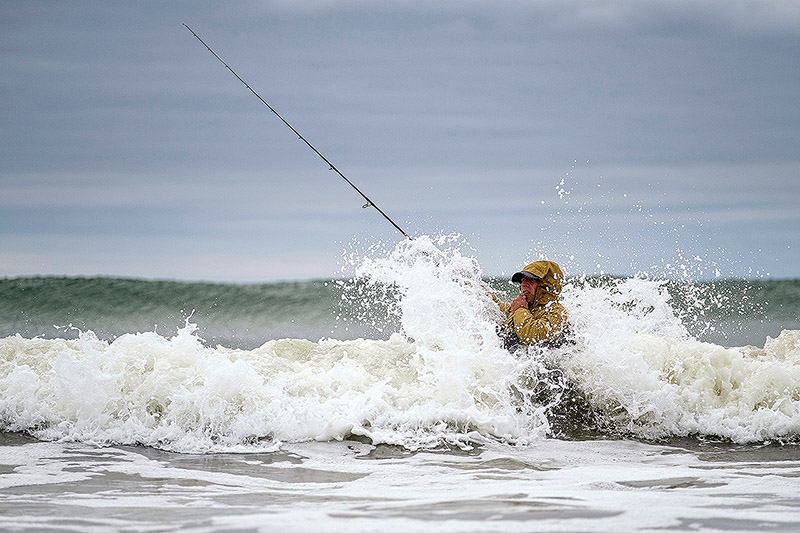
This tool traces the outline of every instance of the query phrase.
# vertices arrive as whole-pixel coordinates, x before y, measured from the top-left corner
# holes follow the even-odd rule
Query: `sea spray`
[[[204,340],[196,324],[187,322],[173,334],[152,331],[101,338],[86,329],[73,339],[9,336],[0,340],[0,429],[26,432],[40,439],[145,445],[186,452],[272,450],[289,441],[359,439],[417,449],[449,445],[465,447],[492,440],[521,446],[552,435],[564,437],[585,431],[650,439],[695,435],[745,442],[798,440],[799,331],[788,331],[767,341],[764,348],[730,348],[697,341],[686,318],[691,309],[710,310],[696,294],[683,298],[692,305],[676,304],[675,284],[645,278],[619,279],[568,278],[562,297],[572,323],[573,343],[558,349],[534,349],[514,356],[501,348],[495,329],[502,317],[487,292],[478,263],[465,253],[462,240],[449,236],[404,241],[391,248],[353,257],[354,277],[332,285],[341,293],[340,319],[355,326],[370,319],[387,334],[381,338],[272,338],[251,349],[217,345]],[[318,331],[319,306],[312,297],[334,294],[325,283],[315,283],[299,305],[279,305],[272,312],[286,314],[309,331]],[[219,295],[225,287],[208,286]]]
[[[489,349],[498,347],[495,323],[501,319],[500,311],[493,303],[486,286],[482,283],[480,267],[475,259],[461,254],[459,236],[445,235],[434,239],[426,236],[398,243],[396,247],[384,256],[373,254],[357,260],[355,281],[363,280],[367,286],[384,297],[390,289],[394,294],[391,312],[400,323],[404,334],[415,341],[418,346],[438,350],[473,348],[477,345]],[[374,298],[368,300],[371,306]]]
[[[399,243],[392,249],[382,254],[373,250],[365,257],[354,256],[355,274],[351,291],[344,293],[350,298],[364,302],[367,310],[378,300],[391,300],[388,311],[397,320],[401,334],[413,345],[419,383],[431,388],[430,392],[448,415],[442,419],[431,418],[425,423],[440,427],[447,426],[446,420],[460,420],[455,426],[489,429],[488,436],[501,438],[513,442],[524,442],[541,437],[550,429],[541,405],[523,415],[514,397],[516,378],[530,364],[516,358],[502,348],[497,333],[497,325],[502,317],[481,278],[481,271],[476,259],[461,254],[462,240],[458,236],[446,235],[433,238],[425,236]],[[435,415],[438,408],[425,416]]]
[[[441,251],[432,240],[422,239],[400,245],[387,256],[363,260],[356,278],[368,286],[393,284],[398,298],[392,304],[400,319],[402,329],[387,340],[362,339],[336,340],[275,339],[251,351],[207,346],[189,321],[171,338],[153,332],[124,334],[110,342],[84,331],[75,340],[6,338],[2,341],[3,369],[0,373],[0,419],[5,430],[26,431],[42,439],[78,440],[87,442],[140,444],[181,451],[225,450],[243,446],[272,448],[283,441],[343,439],[358,435],[376,443],[399,444],[410,449],[447,445],[470,446],[487,438],[522,444],[545,436],[548,421],[534,410],[521,414],[510,385],[523,363],[501,348],[494,329],[497,312],[480,281],[480,272],[473,259],[461,256],[457,248]]]
[[[587,397],[604,431],[650,439],[694,435],[723,438],[739,442],[754,442],[775,439],[795,441],[800,432],[800,331],[785,331],[776,339],[767,338],[764,349],[749,347],[730,348],[699,341],[689,334],[685,321],[686,306],[675,306],[673,297],[676,287],[663,281],[634,278],[607,281],[593,286],[574,279],[564,292],[564,299],[581,347],[566,354],[560,365],[569,381]],[[683,297],[703,309],[694,286],[683,285],[692,291]],[[719,299],[715,298],[704,305],[715,306]]]

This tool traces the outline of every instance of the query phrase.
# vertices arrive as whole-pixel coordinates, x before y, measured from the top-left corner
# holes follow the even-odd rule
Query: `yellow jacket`
[[[521,344],[528,346],[539,344],[558,343],[562,339],[568,324],[566,311],[558,300],[564,277],[562,270],[555,262],[542,260],[531,263],[521,271],[530,274],[540,279],[538,288],[532,298],[528,302],[528,308],[521,307],[510,313],[511,303],[502,302],[495,298],[501,310],[507,316],[503,326],[503,334],[507,337],[516,337]],[[516,273],[513,279],[517,280],[519,276]]]

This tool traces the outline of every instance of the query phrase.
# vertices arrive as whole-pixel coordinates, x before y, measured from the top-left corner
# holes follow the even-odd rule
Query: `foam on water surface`
[[[733,445],[702,446],[697,450],[620,440],[566,441],[548,439],[523,447],[492,443],[466,453],[398,452],[396,448],[351,442],[309,442],[284,444],[280,452],[253,454],[177,454],[145,447],[95,447],[84,444],[30,442],[11,446],[0,440],[0,467],[12,471],[0,478],[5,497],[0,504],[0,529],[65,529],[87,531],[189,529],[193,531],[248,530],[352,531],[405,530],[432,532],[483,531],[530,531],[533,522],[537,531],[650,531],[664,529],[718,531],[794,531],[798,517],[796,481],[800,468],[796,447],[753,448],[737,459]]]
[[[417,449],[449,445],[467,448],[477,443],[493,441],[522,445],[537,442],[555,431],[553,414],[592,421],[594,430],[644,438],[703,435],[747,442],[776,439],[795,440],[800,432],[800,331],[786,331],[761,347],[728,348],[698,341],[687,332],[685,310],[678,312],[664,282],[637,278],[596,283],[579,277],[568,280],[562,298],[569,314],[576,343],[563,348],[513,355],[502,349],[495,328],[502,317],[489,296],[476,260],[462,254],[458,238],[422,238],[402,242],[389,251],[354,258],[356,278],[345,283],[344,303],[356,311],[350,320],[368,320],[371,312],[388,313],[398,332],[385,339],[274,339],[252,350],[207,345],[198,335],[196,325],[188,322],[171,337],[152,332],[124,334],[109,342],[86,330],[75,339],[27,339],[17,335],[0,339],[0,423],[5,431],[22,431],[46,440],[136,444],[187,452],[277,449],[282,442],[325,441],[353,438]],[[580,400],[581,413],[559,409],[568,398]],[[703,308],[696,297],[689,309]]]

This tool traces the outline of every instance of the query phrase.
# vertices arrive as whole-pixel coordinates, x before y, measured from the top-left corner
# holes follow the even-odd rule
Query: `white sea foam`
[[[586,397],[606,429],[649,438],[694,434],[717,436],[743,442],[796,437],[800,431],[800,331],[788,331],[767,341],[764,348],[726,348],[694,340],[676,315],[664,283],[640,278],[614,281],[599,288],[575,278],[567,283],[562,299],[571,317],[576,345],[517,358],[501,348],[495,328],[500,316],[482,284],[480,268],[473,258],[462,255],[458,240],[421,238],[403,242],[387,252],[357,259],[356,275],[365,304],[391,294],[390,312],[398,319],[400,332],[387,340],[277,339],[249,351],[207,346],[189,322],[171,338],[152,333],[130,333],[108,343],[85,331],[76,340],[9,337],[0,340],[0,424],[4,430],[28,432],[39,438],[104,443],[136,443],[182,451],[274,449],[285,441],[334,440],[357,436],[414,449],[447,444],[465,447],[487,439],[523,445],[543,438],[549,433],[548,408],[530,392],[543,384],[557,391],[566,385]]]
[[[0,412],[5,430],[28,431],[40,438],[101,442],[137,443],[184,451],[224,449],[243,444],[257,445],[261,438],[268,447],[278,441],[341,439],[351,434],[367,436],[374,441],[417,447],[449,442],[464,445],[468,440],[488,436],[512,440],[529,438],[532,430],[518,417],[505,381],[516,363],[507,353],[504,362],[461,353],[421,348],[396,335],[387,341],[367,340],[311,342],[299,339],[274,340],[251,352],[204,347],[189,324],[170,340],[151,333],[125,335],[108,344],[88,332],[75,341],[11,338],[0,340],[0,350],[4,358],[0,375]]]
[[[571,351],[561,362],[572,381],[589,397],[594,408],[600,409],[613,427],[647,438],[657,438],[697,434],[720,437],[739,442],[750,442],[786,439],[796,440],[800,432],[800,330],[783,331],[777,339],[767,338],[763,349],[752,347],[725,347],[696,340],[688,334],[670,305],[671,301],[663,283],[640,279],[618,280],[605,289],[568,287],[565,298],[581,344],[581,349]]]

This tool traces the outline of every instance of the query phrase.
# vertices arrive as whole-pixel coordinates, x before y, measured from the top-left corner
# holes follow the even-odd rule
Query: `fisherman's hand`
[[[511,303],[509,313],[512,314],[518,309],[522,307],[528,308],[527,296],[524,294],[519,294]]]

